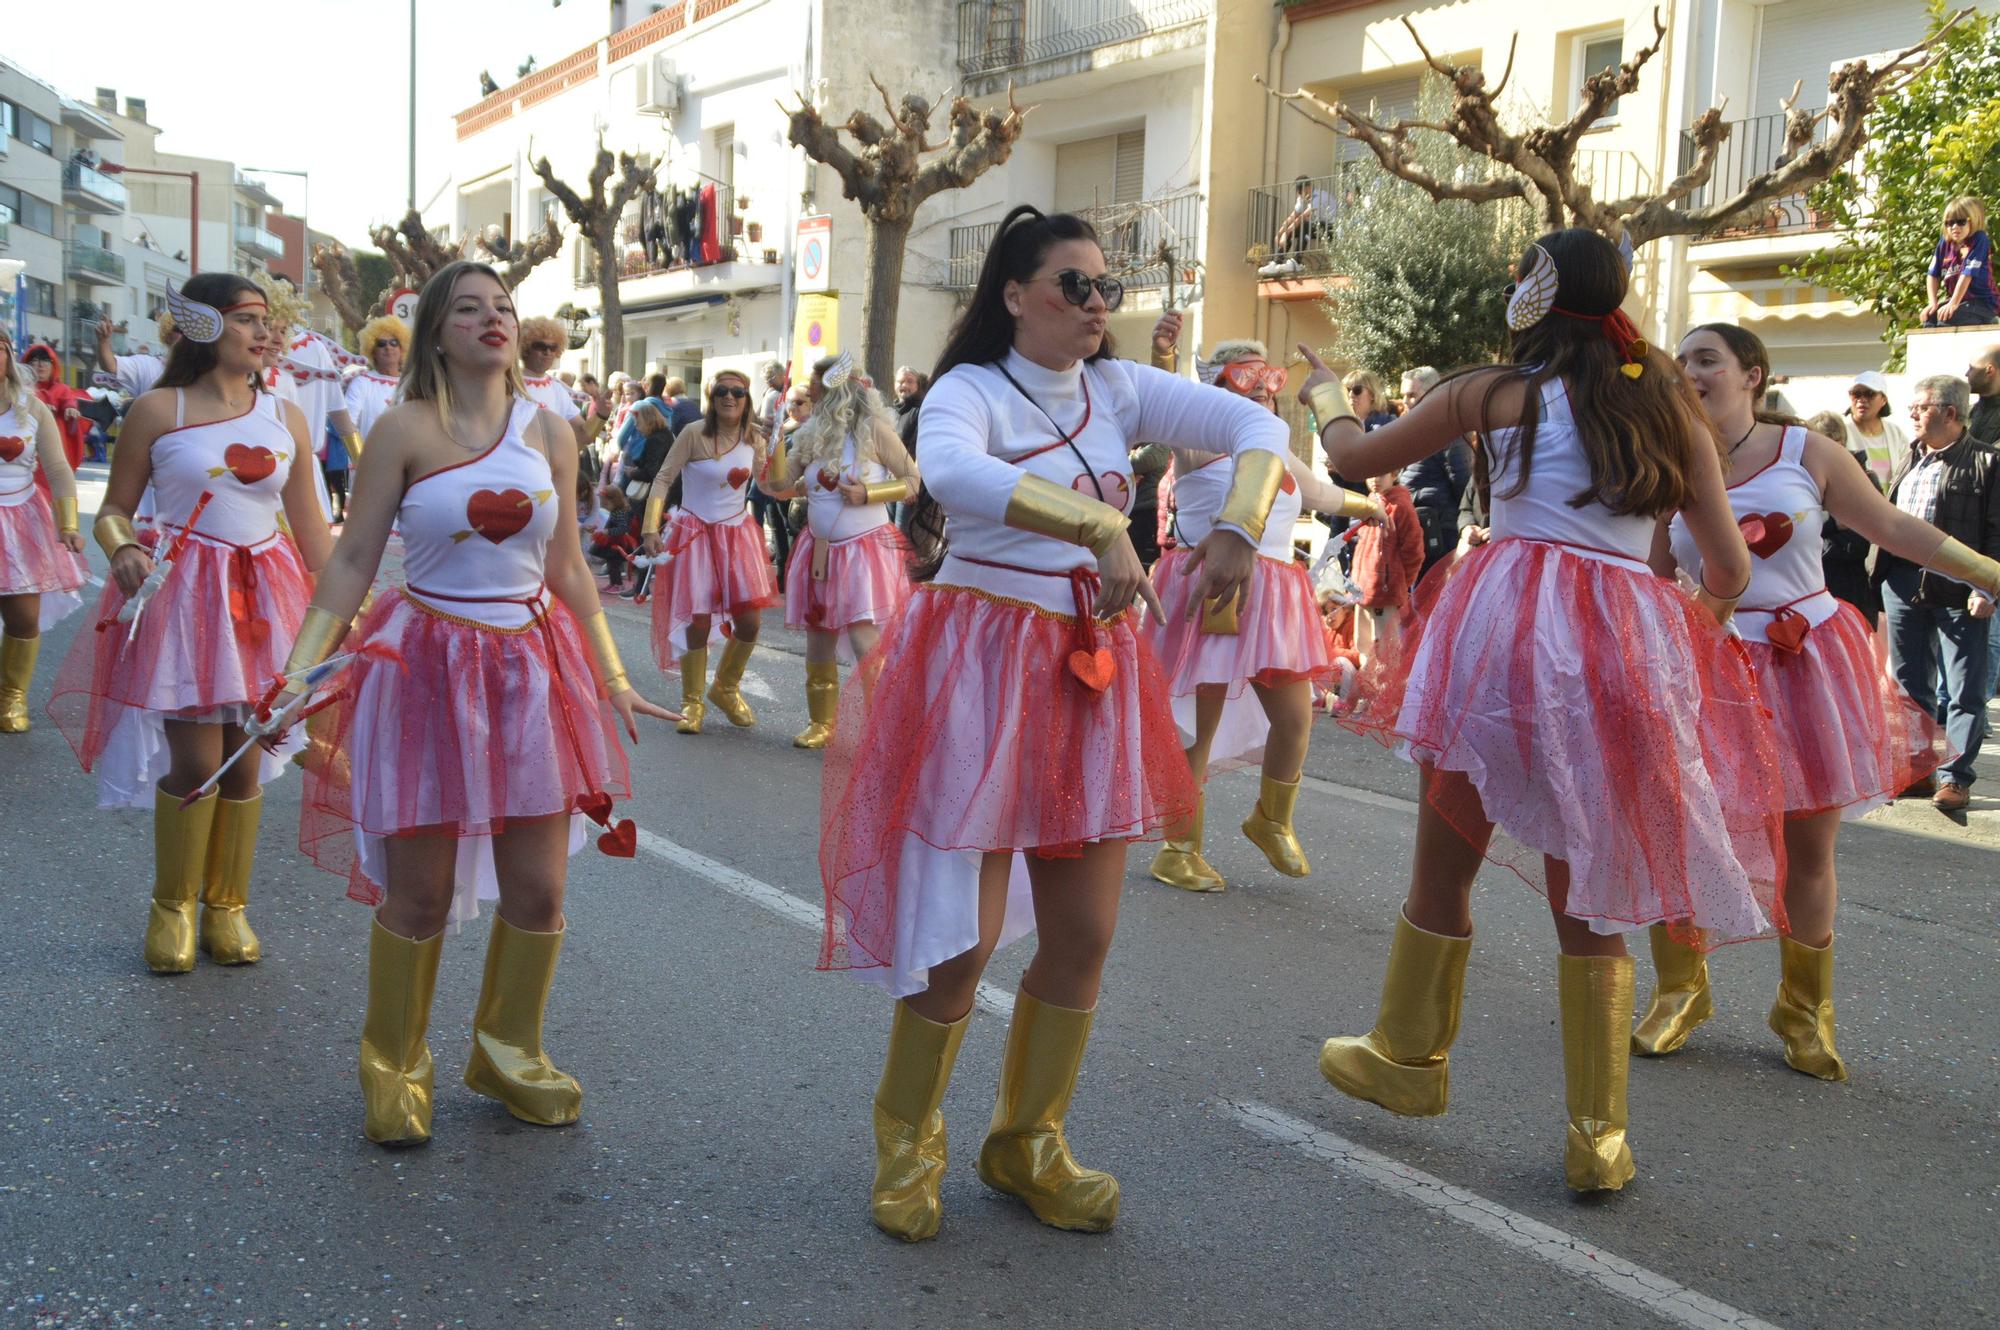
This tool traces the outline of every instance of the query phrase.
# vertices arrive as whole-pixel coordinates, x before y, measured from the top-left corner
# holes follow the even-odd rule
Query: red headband
[[[1598,323],[1606,338],[1617,350],[1623,362],[1619,370],[1627,377],[1636,380],[1643,373],[1644,361],[1649,349],[1647,343],[1640,337],[1636,327],[1620,308],[1603,315],[1584,314],[1554,307],[1551,312],[1573,320]]]

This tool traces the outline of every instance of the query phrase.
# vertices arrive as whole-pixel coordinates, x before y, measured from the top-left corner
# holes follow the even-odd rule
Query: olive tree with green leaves
[[[1886,322],[1891,367],[1902,366],[1907,332],[1918,325],[1925,298],[1924,273],[1940,234],[1940,221],[1947,203],[1962,195],[1978,196],[1998,215],[2000,199],[2000,22],[1993,13],[1975,12],[1954,18],[1942,0],[1931,0],[1931,24],[1940,57],[1905,85],[1882,96],[1866,120],[1868,142],[1856,164],[1850,163],[1813,191],[1810,203],[1847,237],[1837,246],[1810,256],[1787,270],[1790,275],[1831,289],[1878,314]]]

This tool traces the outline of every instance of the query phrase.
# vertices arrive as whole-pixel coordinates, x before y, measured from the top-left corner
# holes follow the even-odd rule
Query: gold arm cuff
[[[1340,510],[1336,516],[1352,519],[1367,519],[1379,516],[1375,498],[1371,495],[1344,489]]]
[[[60,534],[66,536],[78,534],[79,527],[78,500],[73,496],[55,498],[54,503],[54,510]]]
[[[115,514],[100,514],[95,520],[93,530],[94,538],[108,557],[112,557],[122,548],[139,544],[129,519]]]
[[[319,664],[333,654],[348,632],[349,622],[316,605],[309,606],[286,661],[283,672],[288,676]]]
[[[904,478],[872,483],[864,486],[868,503],[875,504],[898,502],[908,499],[914,494],[914,486]]]
[[[1313,386],[1308,394],[1308,404],[1318,423],[1318,428],[1323,432],[1328,425],[1340,419],[1358,420],[1341,387],[1336,383],[1322,382]]]
[[[776,439],[770,446],[766,475],[771,488],[782,490],[790,487],[794,479],[788,447],[784,439]]]
[[[348,453],[350,466],[358,465],[363,453],[364,440],[362,435],[358,429],[350,431],[344,438],[343,443]]]
[[[1178,373],[1178,346],[1171,347],[1163,351],[1156,346],[1151,350],[1151,364],[1155,367],[1171,373]]]
[[[611,695],[630,690],[631,686],[609,626],[607,614],[601,609],[583,620],[583,626],[598,661],[607,691]]]
[[[1947,537],[1925,566],[1940,573],[1969,585],[1990,599],[2000,602],[2000,563],[1979,553],[1955,538]]]
[[[1112,506],[1032,474],[1023,474],[1014,488],[1003,519],[1005,525],[1029,531],[1087,548],[1101,558],[1130,524],[1125,514]]]
[[[1285,471],[1283,458],[1274,451],[1258,449],[1236,453],[1234,457],[1234,473],[1228,494],[1215,519],[1215,525],[1232,525],[1247,533],[1253,545],[1261,541],[1267,520]]]
[[[642,519],[641,530],[642,537],[657,535],[661,528],[664,513],[668,487],[663,485],[656,479],[652,484]]]

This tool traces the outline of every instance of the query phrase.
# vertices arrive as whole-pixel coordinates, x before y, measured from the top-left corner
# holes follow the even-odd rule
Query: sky
[[[405,208],[408,119],[409,4],[404,0],[211,0],[168,6],[155,0],[90,0],[75,9],[42,9],[49,21],[9,25],[6,59],[71,98],[90,104],[98,86],[145,99],[150,122],[161,127],[160,150],[228,159],[243,165],[305,172],[309,180],[283,175],[257,176],[295,214],[310,207],[309,224],[352,245],[365,243],[369,225],[399,219]],[[417,200],[420,207],[447,182],[453,114],[479,101],[479,71],[488,68],[503,87],[530,53],[543,65],[584,44],[573,36],[576,9],[557,17],[548,0],[418,0]]]

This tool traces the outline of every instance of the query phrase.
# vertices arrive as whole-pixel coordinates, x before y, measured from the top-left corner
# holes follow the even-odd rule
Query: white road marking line
[[[660,835],[641,828],[637,833],[640,849],[702,877],[728,892],[757,905],[774,914],[817,933],[824,928],[823,908]],[[976,991],[974,1004],[994,1014],[1010,1014],[1015,1000],[1011,991],[983,981]]]
[[[741,682],[742,691],[752,697],[763,700],[776,702],[778,696],[771,685],[756,672],[746,672]]]
[[[1383,1189],[1559,1269],[1614,1296],[1632,1302],[1664,1320],[1695,1330],[1778,1330],[1773,1324],[1699,1293],[1671,1279],[1508,1208],[1255,1101],[1227,1102],[1228,1113],[1248,1130],[1305,1155],[1333,1165]]]
[[[1676,1324],[1696,1330],[1778,1330],[1774,1326],[1547,1225],[1256,1102],[1228,1102],[1229,1112],[1246,1128],[1266,1138],[1355,1173],[1363,1179],[1539,1259]],[[788,921],[817,932],[824,926],[820,907],[663,836],[642,829],[638,831],[638,847]],[[980,983],[974,1005],[1001,1016],[1011,1013],[1014,994],[996,984]]]

